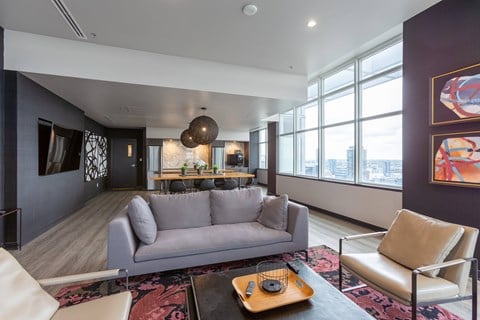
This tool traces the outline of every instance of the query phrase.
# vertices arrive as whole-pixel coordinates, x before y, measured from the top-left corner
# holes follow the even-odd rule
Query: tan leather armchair
[[[412,307],[412,319],[416,319],[416,307],[462,300],[472,299],[472,319],[477,319],[477,296],[478,264],[477,259],[473,257],[479,231],[475,228],[453,224],[418,214],[408,210],[402,209],[398,213],[388,231],[342,237],[340,241],[339,290],[346,291],[357,288],[342,289],[342,268],[347,269],[359,278],[365,284],[401,303]],[[343,253],[343,243],[369,237],[383,237],[381,242],[376,252],[360,253]],[[472,280],[472,295],[467,294],[467,284],[471,268]]]
[[[126,291],[64,308],[58,308],[60,303],[42,289],[42,286],[57,285],[74,282],[117,277],[123,273],[127,276],[126,285],[128,289],[128,276],[126,270],[117,269],[76,275],[39,280],[37,281],[30,276],[10,253],[0,247],[0,319],[14,320],[19,319],[45,320],[49,319],[56,320],[88,320],[92,319],[113,320],[128,320],[132,299],[131,292]]]

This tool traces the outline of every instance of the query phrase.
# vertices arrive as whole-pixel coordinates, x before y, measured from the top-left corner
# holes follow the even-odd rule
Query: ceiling
[[[400,1],[366,0],[361,1],[347,0],[328,1],[324,0],[257,0],[258,14],[249,17],[242,14],[242,7],[248,2],[232,0],[84,0],[80,1],[62,0],[89,39],[77,40],[50,0],[0,0],[0,25],[6,29],[26,32],[117,47],[276,71],[312,76],[333,63],[353,54],[361,47],[384,34],[404,21],[434,4],[440,0],[406,0]],[[223,116],[219,123],[225,130],[249,130],[259,125],[259,120],[291,107],[291,101],[178,89],[143,86],[27,73],[29,77],[76,105],[97,121],[108,126],[131,126],[185,127],[185,115],[194,116],[192,107],[186,112],[182,107],[187,100],[229,116]],[[246,111],[235,120],[231,119],[231,110],[241,110]],[[305,26],[310,18],[316,19],[317,27],[310,29]],[[125,112],[127,106],[136,106],[136,111]]]

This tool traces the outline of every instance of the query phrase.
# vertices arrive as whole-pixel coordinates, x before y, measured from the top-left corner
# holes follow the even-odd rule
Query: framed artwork
[[[106,137],[99,136],[92,132],[85,129],[85,167],[84,165],[85,173],[85,181],[92,181],[98,178],[107,176],[107,141]]]
[[[464,132],[432,135],[431,141],[432,155],[431,168],[431,183],[470,187],[480,187],[480,131]]]
[[[480,63],[432,77],[431,82],[431,125],[437,125],[448,124],[469,121],[476,121],[480,120]]]

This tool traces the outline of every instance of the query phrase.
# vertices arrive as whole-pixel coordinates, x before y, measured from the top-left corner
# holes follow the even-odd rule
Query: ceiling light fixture
[[[248,16],[252,16],[256,14],[258,10],[257,6],[253,4],[248,4],[244,6],[242,10],[244,14]]]
[[[194,148],[199,144],[204,145],[212,143],[217,138],[219,129],[217,124],[213,118],[203,115],[192,120],[190,124],[188,129],[182,132],[181,137],[182,144],[190,148]],[[203,107],[201,109],[204,113],[207,108]]]
[[[317,24],[317,23],[314,19],[310,19],[307,23],[307,26],[310,28],[312,28],[316,26]]]

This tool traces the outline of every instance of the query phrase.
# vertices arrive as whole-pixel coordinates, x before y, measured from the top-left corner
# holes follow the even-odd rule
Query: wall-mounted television
[[[228,154],[227,157],[227,164],[230,165],[236,166],[238,165],[242,165],[243,163],[244,158],[242,153],[236,153],[234,154]]]
[[[81,154],[83,141],[83,131],[65,128],[50,121],[38,118],[38,167],[39,175],[47,175],[79,169],[80,165]]]

